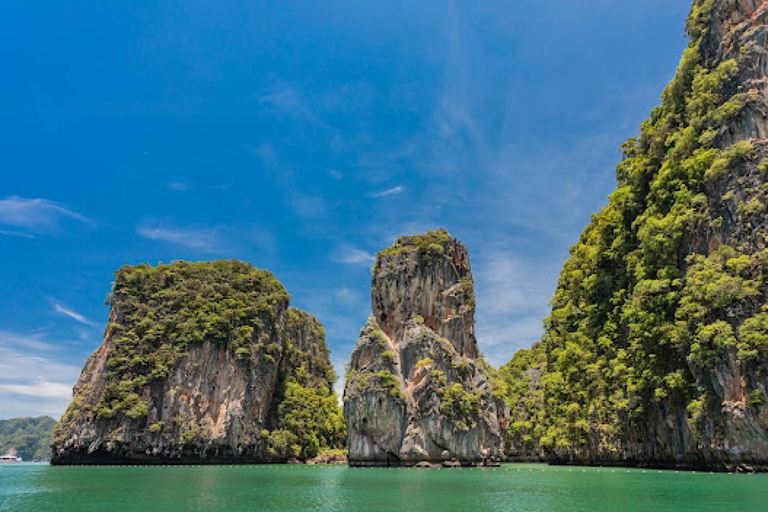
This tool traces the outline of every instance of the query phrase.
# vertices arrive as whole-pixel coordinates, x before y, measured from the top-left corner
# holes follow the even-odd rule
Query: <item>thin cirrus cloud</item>
[[[5,392],[42,398],[51,398],[68,399],[72,393],[72,386],[68,384],[49,382],[40,380],[33,384],[0,384],[0,392]]]
[[[308,195],[295,193],[288,203],[294,214],[301,218],[314,218],[326,215],[328,211],[328,207],[326,201],[320,196]]]
[[[98,325],[96,323],[90,320],[83,315],[64,305],[57,301],[52,299],[51,302],[53,309],[56,313],[61,315],[66,316],[82,324],[92,327],[96,327]]]
[[[181,182],[175,181],[177,182],[171,182],[167,184],[168,189],[174,191],[178,192],[182,192],[189,191],[191,188],[190,184],[189,184],[185,182]]]
[[[68,220],[75,221],[92,227],[96,225],[94,221],[55,202],[39,198],[32,199],[15,196],[10,196],[0,201],[0,225],[26,230],[38,233],[43,232],[54,232],[59,229],[63,221]],[[5,229],[0,231],[0,235],[15,236],[33,238],[32,234]]]
[[[30,239],[34,239],[36,237],[33,235],[28,233],[6,230],[0,229],[0,236],[8,236],[24,238]]]
[[[55,419],[63,413],[72,397],[72,388],[80,373],[80,367],[64,363],[60,344],[53,340],[47,340],[40,335],[29,335],[0,330],[0,418],[23,416],[52,415]]]
[[[543,331],[543,320],[549,313],[549,300],[555,288],[560,262],[558,258],[540,255],[534,258],[529,254],[524,254],[515,249],[513,240],[504,240],[503,243],[493,244],[489,252],[481,254],[476,261],[475,269],[477,304],[477,338],[481,348],[491,364],[500,365],[509,360],[510,355],[519,349],[527,347],[541,338]]]
[[[339,263],[361,265],[371,265],[375,260],[374,255],[360,249],[348,245],[344,245],[336,249],[331,256],[331,260]]]
[[[406,192],[406,187],[402,185],[399,185],[385,190],[376,192],[369,194],[369,197],[376,198],[381,198],[400,194]]]
[[[0,351],[4,345],[18,349],[24,348],[32,350],[36,352],[48,352],[56,350],[58,347],[44,340],[43,334],[39,333],[31,334],[20,334],[5,330],[0,330]]]
[[[136,231],[139,236],[151,240],[164,242],[180,246],[205,252],[212,252],[218,248],[221,244],[219,228],[199,228],[179,227],[172,224],[153,221],[147,221],[137,227]]]
[[[311,103],[300,90],[289,84],[281,83],[275,85],[269,93],[263,95],[258,98],[259,103],[274,114],[280,117],[286,117],[312,124],[322,128],[328,128],[328,125],[318,117],[311,106]]]

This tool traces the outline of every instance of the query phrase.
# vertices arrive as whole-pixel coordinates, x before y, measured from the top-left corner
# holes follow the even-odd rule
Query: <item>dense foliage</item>
[[[537,343],[529,350],[523,350],[518,352],[513,356],[512,360],[498,370],[495,383],[511,405],[506,443],[508,456],[517,456],[521,454],[536,456],[541,455],[539,441],[546,433],[547,423],[541,380],[542,375],[546,370],[546,357],[543,344]]]
[[[617,169],[618,188],[609,198],[609,204],[593,218],[562,269],[542,345],[519,355],[501,371],[511,388],[508,394],[512,411],[524,411],[510,423],[510,437],[566,454],[588,447],[610,450],[619,445],[628,428],[641,430],[654,413],[671,404],[687,409],[691,426],[698,429],[701,409],[708,406],[708,390],[698,384],[695,375],[701,375],[736,351],[745,364],[758,355],[768,355],[766,313],[760,312],[765,300],[768,253],[748,244],[722,245],[715,250],[700,241],[723,239],[723,225],[733,221],[721,195],[734,168],[758,168],[757,153],[751,142],[742,141],[726,147],[717,144],[719,135],[753,98],[748,94],[737,94],[735,80],[740,68],[735,60],[718,61],[705,49],[714,1],[695,0],[687,26],[692,38],[675,76],[662,95],[662,103],[642,126],[640,136],[623,144],[624,159]],[[737,222],[746,222],[763,208],[763,201],[751,200],[736,208]],[[526,364],[545,369],[534,389],[527,389],[523,374]],[[761,390],[750,391],[750,401],[757,403],[764,398]],[[530,400],[536,394],[547,412]]]
[[[392,246],[380,252],[379,256],[386,255],[399,254],[405,252],[415,251],[423,255],[442,255],[445,249],[445,245],[451,238],[449,233],[443,227],[436,230],[431,230],[425,233],[411,236],[404,236],[397,239]]]
[[[293,378],[289,378],[286,384],[284,399],[279,403],[277,414],[277,428],[271,431],[265,430],[261,433],[267,440],[267,457],[280,460],[291,458],[305,459],[343,449],[346,441],[346,428],[337,395],[327,388],[304,387]]]
[[[397,239],[392,246],[383,250],[378,253],[375,265],[372,270],[374,274],[378,271],[386,257],[407,253],[415,253],[424,263],[428,264],[433,262],[445,254],[446,246],[451,239],[450,233],[442,227],[435,230],[431,230],[425,233],[411,236],[404,236]]]
[[[19,418],[4,420],[0,420],[0,455],[9,453],[12,449],[16,451],[16,455],[25,460],[48,460],[51,456],[51,447],[54,428],[56,424],[54,419],[47,416],[33,418]]]
[[[212,262],[180,262],[154,267],[146,265],[126,266],[117,271],[110,302],[118,306],[108,328],[113,348],[107,362],[111,383],[94,411],[101,418],[109,418],[119,413],[135,419],[146,416],[147,407],[141,396],[142,390],[154,380],[164,379],[177,361],[183,356],[188,345],[208,340],[227,345],[242,360],[247,362],[252,354],[251,342],[268,343],[269,333],[277,331],[278,308],[286,305],[290,297],[278,280],[268,271],[257,269],[244,262],[224,260]],[[272,343],[265,347],[267,357],[275,357],[282,348],[277,344]]]
[[[146,422],[160,386],[152,386],[166,378],[192,345],[210,342],[226,347],[239,365],[251,366],[261,379],[262,372],[276,370],[276,385],[261,434],[266,459],[308,458],[329,451],[343,449],[346,433],[342,415],[333,387],[336,377],[331,363],[322,325],[312,316],[288,306],[290,297],[278,280],[270,273],[240,261],[215,261],[211,262],[176,262],[169,265],[124,267],[117,272],[110,300],[112,312],[107,332],[106,385],[95,391],[88,383],[74,399],[61,424],[81,414],[101,420]],[[150,433],[162,433],[170,421],[178,434],[172,441],[182,445],[192,444],[206,435],[194,417],[181,414],[146,426]]]
[[[275,427],[271,430],[265,429],[261,434],[267,441],[267,458],[282,460],[289,458],[305,459],[344,449],[346,440],[346,428],[337,396],[333,389],[336,376],[330,361],[323,328],[319,322],[309,315],[296,309],[289,309],[288,315],[285,346],[280,371],[279,383],[273,401],[272,422]]]

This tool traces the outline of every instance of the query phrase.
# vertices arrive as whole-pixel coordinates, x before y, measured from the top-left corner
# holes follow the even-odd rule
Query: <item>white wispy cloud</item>
[[[261,104],[276,115],[289,118],[313,124],[319,127],[328,128],[327,124],[321,120],[313,110],[312,105],[312,101],[306,97],[304,93],[295,86],[287,83],[277,83],[268,94],[261,95],[258,99]]]
[[[51,299],[51,303],[53,308],[56,313],[66,316],[76,321],[91,327],[95,327],[99,324],[88,319],[83,315],[64,305],[54,299]]]
[[[518,350],[529,348],[532,344],[540,340],[543,330],[543,316],[529,315],[522,317],[506,317],[487,324],[478,321],[477,333],[479,346],[487,361],[494,366],[498,367],[508,362]]]
[[[606,194],[615,187],[614,169],[620,155],[614,148],[615,134],[606,132],[587,136],[571,144],[562,144],[560,148],[539,155],[529,153],[525,149],[512,146],[498,148],[489,156],[486,178],[491,187],[482,191],[487,212],[504,212],[498,216],[507,227],[528,229],[550,237],[560,246],[573,244],[578,238],[578,234],[589,221],[590,215],[605,204]]]
[[[327,203],[322,196],[302,194],[294,192],[289,200],[289,205],[294,214],[301,218],[307,218],[312,219],[326,215],[328,210]]]
[[[346,286],[343,286],[334,291],[334,295],[339,302],[350,304],[360,303],[360,297],[355,291],[350,288]]]
[[[80,366],[70,365],[62,362],[66,356],[61,344],[43,338],[38,334],[29,335],[0,330],[0,418],[47,415],[57,418],[63,413],[72,397],[72,389],[80,373]]]
[[[49,382],[43,380],[39,380],[32,384],[4,384],[0,383],[0,393],[5,392],[11,394],[16,394],[41,398],[52,398],[66,400],[72,397],[72,385],[59,383]]]
[[[542,307],[546,308],[550,296],[553,292],[553,281],[558,273],[550,274],[542,267],[549,266],[545,262],[537,261],[525,258],[512,252],[493,251],[479,261],[476,276],[479,288],[478,300],[482,303],[483,311],[489,314],[503,314],[510,315]]]
[[[367,252],[349,245],[342,245],[335,250],[331,256],[331,261],[348,264],[362,264],[369,265],[375,262],[375,256]]]
[[[262,142],[254,147],[253,151],[261,161],[264,166],[265,167],[270,169],[276,167],[279,162],[279,152],[273,143],[269,142]]]
[[[173,191],[182,192],[187,191],[191,189],[191,185],[189,183],[176,181],[177,182],[172,182],[168,183],[167,188]]]
[[[22,348],[31,349],[35,351],[51,351],[58,348],[56,345],[43,341],[44,337],[43,333],[25,334],[15,333],[15,332],[4,330],[0,330],[0,346],[4,345]]]
[[[0,200],[0,225],[30,230],[37,232],[55,231],[65,219],[76,221],[92,227],[96,225],[94,221],[59,204],[48,200],[37,198],[32,199],[15,196],[11,196]],[[21,233],[5,230],[1,234],[13,236],[32,237],[27,233]]]
[[[402,185],[399,185],[394,187],[384,190],[376,192],[369,194],[369,197],[376,198],[380,198],[400,194],[406,191],[406,187]]]
[[[419,183],[418,189],[408,190],[409,199],[413,196],[408,209],[387,208],[387,201],[369,202],[373,218],[366,223],[367,232],[384,234],[388,244],[394,236],[417,232],[443,225],[470,245],[477,286],[477,335],[481,348],[493,364],[505,364],[516,350],[527,347],[542,337],[544,319],[550,312],[549,302],[564,258],[593,213],[605,202],[605,197],[615,186],[613,170],[621,157],[615,149],[626,135],[631,133],[647,111],[637,106],[662,90],[663,84],[639,95],[635,88],[647,89],[647,84],[634,84],[632,90],[623,90],[631,100],[613,97],[603,111],[596,113],[601,122],[579,118],[585,128],[574,131],[569,128],[541,131],[541,137],[530,136],[548,116],[561,116],[563,99],[545,116],[540,109],[524,121],[520,116],[528,100],[515,85],[516,76],[493,49],[515,39],[493,20],[501,17],[511,21],[506,4],[469,12],[461,3],[448,2],[443,13],[444,44],[438,51],[445,66],[437,85],[432,111],[425,112],[425,122],[415,131],[386,140],[380,136],[359,150],[358,167],[379,180],[369,182],[370,198],[391,191],[385,186],[402,182],[405,171]],[[578,113],[586,117],[593,113]]]
[[[220,228],[207,228],[179,227],[172,224],[156,221],[145,221],[138,226],[136,231],[139,236],[152,240],[165,242],[205,252],[213,252],[222,245],[220,237]]]
[[[35,236],[28,233],[27,233],[5,230],[0,229],[0,236],[8,236],[24,238],[30,239],[34,239],[36,237]]]
[[[554,291],[560,262],[556,257],[542,257],[524,256],[509,248],[507,240],[507,245],[488,247],[488,254],[483,254],[474,261],[477,302],[477,335],[479,344],[489,361],[495,365],[506,363],[515,351],[529,346],[540,339],[543,333],[543,320],[549,313],[549,300]]]
[[[345,382],[345,368],[347,361],[338,360],[336,361],[332,361],[332,363],[337,379],[333,387],[338,399],[338,403],[340,407],[343,407],[343,398]]]
[[[268,253],[274,253],[278,247],[278,241],[274,234],[271,231],[260,226],[256,226],[244,230],[242,238],[251,243],[256,245],[257,248]]]

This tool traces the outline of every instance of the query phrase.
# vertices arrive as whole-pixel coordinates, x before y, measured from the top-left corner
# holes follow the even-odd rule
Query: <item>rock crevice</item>
[[[336,401],[331,390],[335,379],[321,325],[313,316],[289,307],[289,297],[282,285],[269,273],[240,262],[223,261],[210,263],[179,263],[157,267],[125,267],[116,274],[108,326],[102,345],[89,357],[74,390],[74,399],[55,430],[52,464],[142,464],[233,463],[283,461],[291,457],[313,457],[319,448],[282,429],[282,405],[289,385],[300,386],[300,390],[311,395],[306,401]],[[333,443],[332,434],[318,432],[326,446]],[[309,410],[309,414],[334,414],[332,410]],[[340,415],[337,422],[343,437]]]
[[[379,253],[372,275],[372,314],[363,328],[352,356],[345,388],[344,407],[348,430],[349,461],[351,465],[414,465],[420,462],[436,463],[456,460],[466,465],[502,460],[504,453],[504,434],[509,412],[504,400],[495,393],[489,369],[479,356],[474,330],[474,288],[468,253],[465,247],[442,230],[416,236],[400,238],[394,246]]]

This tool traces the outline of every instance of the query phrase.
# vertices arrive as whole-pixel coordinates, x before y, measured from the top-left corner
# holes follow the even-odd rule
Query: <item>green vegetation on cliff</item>
[[[288,306],[290,297],[280,282],[269,272],[239,261],[189,262],[180,261],[169,265],[124,267],[117,271],[110,299],[111,313],[102,353],[96,352],[94,361],[104,360],[104,369],[95,365],[91,371],[100,372],[98,380],[90,375],[73,400],[57,429],[56,441],[59,446],[70,437],[76,437],[76,425],[103,422],[110,426],[110,438],[124,443],[123,431],[150,433],[182,447],[192,447],[209,441],[211,430],[199,420],[205,411],[176,410],[173,417],[167,417],[167,404],[178,393],[185,393],[183,381],[169,391],[164,379],[180,376],[174,371],[182,362],[195,371],[200,367],[223,362],[238,366],[208,377],[204,385],[205,400],[228,401],[228,396],[214,397],[219,377],[227,390],[232,378],[248,379],[244,400],[258,400],[258,394],[263,392],[268,410],[259,402],[258,408],[236,413],[238,419],[252,422],[246,427],[258,429],[248,441],[265,460],[286,460],[293,457],[308,458],[330,450],[343,449],[346,435],[342,414],[333,387],[336,377],[331,364],[323,327],[313,316]],[[223,361],[187,360],[190,347],[209,342],[234,356]]]
[[[411,251],[416,251],[422,254],[430,254],[428,253],[441,254],[444,252],[445,245],[451,238],[449,233],[443,227],[436,230],[431,230],[425,233],[416,235],[399,237],[392,246],[381,251],[379,254],[384,255],[398,254]]]
[[[286,328],[287,337],[278,380],[279,384],[273,399],[272,420],[274,427],[271,431],[266,429],[261,434],[267,441],[267,458],[281,460],[289,458],[306,459],[344,448],[346,440],[346,428],[337,396],[333,390],[336,376],[330,361],[323,327],[317,320],[300,310],[289,309]]]
[[[642,432],[655,413],[675,407],[688,411],[690,426],[700,429],[701,409],[718,405],[708,403],[709,391],[698,384],[695,374],[702,375],[737,349],[743,365],[768,352],[768,324],[760,306],[765,303],[768,253],[748,244],[711,249],[729,215],[717,192],[735,167],[757,168],[756,150],[748,140],[724,147],[717,142],[725,127],[752,99],[749,95],[736,93],[739,68],[735,60],[716,61],[707,45],[714,0],[695,0],[687,26],[691,40],[675,76],[662,95],[662,103],[642,125],[639,138],[629,139],[623,146],[624,158],[617,170],[618,187],[603,210],[595,214],[564,265],[552,303],[552,314],[545,322],[543,344],[517,355],[501,372],[509,384],[508,399],[514,412],[508,436],[530,446],[538,443],[564,457],[585,450],[613,450],[630,430]],[[763,205],[751,202],[739,207],[738,216],[754,215]],[[532,388],[525,367],[545,370]],[[753,402],[764,399],[759,389],[746,389]]]
[[[479,393],[467,391],[461,383],[454,383],[453,385],[441,387],[438,391],[440,398],[440,405],[439,409],[442,414],[452,419],[458,429],[466,431],[477,426],[477,419],[480,414],[479,408],[481,396]]]
[[[0,420],[0,455],[8,453],[11,449],[15,449],[18,456],[25,460],[50,460],[53,431],[56,423],[54,419],[47,416],[33,418],[17,418],[5,420]]]
[[[261,433],[267,441],[267,458],[279,460],[294,458],[305,459],[344,448],[346,440],[346,428],[338,402],[337,395],[327,388],[318,389],[303,386],[290,377],[285,386],[285,393],[277,408],[277,428],[271,431],[265,430]]]
[[[268,342],[269,334],[278,331],[278,308],[285,305],[290,297],[278,280],[268,271],[257,269],[245,262],[223,260],[212,262],[180,262],[154,267],[146,265],[126,266],[117,271],[110,300],[114,308],[114,318],[110,319],[107,335],[111,338],[113,349],[106,361],[111,381],[95,411],[98,417],[109,418],[120,412],[133,419],[146,416],[146,406],[140,394],[152,381],[165,378],[172,367],[183,356],[188,345],[206,340],[228,346],[238,358],[246,362],[251,358],[252,343],[264,344],[265,357],[276,358],[282,348],[277,344]]]
[[[513,356],[512,360],[498,370],[495,383],[512,407],[509,409],[511,414],[507,430],[507,455],[512,457],[524,454],[531,456],[541,456],[539,441],[544,435],[547,427],[545,407],[541,382],[542,375],[546,370],[546,357],[543,344],[537,342],[531,349],[519,351]]]
[[[383,250],[378,253],[374,271],[380,266],[382,257],[396,255],[406,253],[415,253],[422,257],[425,263],[429,263],[443,255],[445,252],[446,245],[451,239],[450,235],[443,227],[436,230],[431,230],[422,234],[410,236],[403,236],[397,239],[392,246]]]

